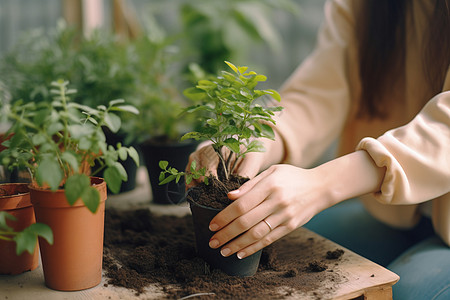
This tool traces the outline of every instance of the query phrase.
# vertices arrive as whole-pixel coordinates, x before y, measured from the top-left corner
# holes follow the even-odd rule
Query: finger
[[[248,256],[273,242],[272,236],[267,237],[267,235],[281,227],[286,234],[291,232],[308,222],[311,218],[312,214],[310,208],[306,207],[303,212],[306,212],[295,219],[293,213],[282,210],[272,214],[261,221],[248,231],[224,246],[221,251],[222,255],[226,253],[229,256],[235,253],[243,252]]]
[[[270,233],[271,229],[264,221],[260,221],[259,223],[254,226],[243,235],[237,238],[231,242],[222,247],[221,252],[222,256],[226,257],[231,255],[242,249],[244,249],[257,241],[262,239]],[[248,242],[252,240],[254,242]]]
[[[268,176],[273,172],[272,169],[268,169],[260,174],[254,178],[244,183],[239,189],[231,191],[228,194],[228,198],[231,200],[235,200],[239,198],[244,196],[244,195],[255,187],[260,181],[264,179]]]
[[[266,235],[261,239],[247,247],[241,250],[237,253],[237,258],[242,259],[249,256],[266,247],[281,238],[293,231],[289,228],[290,227],[284,225],[280,225]]]
[[[255,228],[255,226],[266,218],[272,211],[276,210],[277,205],[275,201],[268,201],[266,200],[250,211],[250,212],[239,217],[233,221],[227,226],[213,235],[210,241],[210,246],[213,248],[217,248],[221,246],[245,232],[244,236],[239,237],[237,242],[233,241],[234,248],[237,250],[241,249],[253,243],[258,239],[261,238],[262,230],[267,229],[267,225],[262,228],[262,226]]]
[[[237,192],[231,192],[231,197],[237,196],[235,201],[228,206],[211,220],[209,227],[211,231],[216,231],[223,228],[237,218],[243,215],[252,209],[264,200],[269,195],[269,191],[266,186],[260,184],[262,180],[266,177],[268,173],[263,173],[247,182],[238,189]],[[246,230],[250,228],[249,226]]]

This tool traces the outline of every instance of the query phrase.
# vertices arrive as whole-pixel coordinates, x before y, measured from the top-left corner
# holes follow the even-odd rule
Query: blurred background
[[[314,48],[318,29],[322,21],[325,0],[38,0],[0,0],[0,137],[10,126],[1,110],[18,101],[29,102],[52,101],[50,93],[50,82],[61,78],[70,82],[70,87],[78,90],[71,100],[93,107],[107,104],[111,100],[121,98],[138,108],[140,112],[139,116],[121,115],[122,122],[120,131],[115,134],[106,133],[110,145],[120,143],[137,148],[150,177],[159,175],[158,162],[162,159],[171,161],[170,157],[157,157],[156,153],[168,153],[166,146],[177,146],[181,135],[194,129],[199,125],[195,116],[180,116],[181,109],[194,104],[183,96],[183,90],[207,75],[227,69],[224,60],[228,60],[238,66],[247,66],[258,73],[266,75],[268,79],[260,88],[279,89],[284,81]],[[180,164],[180,170],[187,162],[187,155],[196,148],[195,144],[175,156],[184,157]],[[133,189],[136,170],[128,170],[131,187],[124,187],[125,191]],[[9,180],[7,174],[0,174],[0,179]],[[0,168],[0,173],[8,171]],[[153,165],[157,170],[150,171]],[[143,157],[150,152],[150,157]]]
[[[253,1],[241,0],[95,0],[0,0],[0,55],[3,55],[12,48],[27,31],[40,29],[48,31],[56,27],[58,21],[64,19],[87,34],[99,27],[111,32],[130,37],[134,37],[140,34],[153,24],[157,24],[165,35],[173,35],[179,46],[183,40],[185,45],[190,43],[185,40],[191,38],[198,48],[211,47],[212,54],[220,53],[221,44],[228,48],[233,57],[226,58],[238,64],[246,64],[269,76],[269,86],[277,88],[314,47],[317,30],[323,17],[323,7],[325,0],[257,0]],[[198,43],[201,33],[206,37],[208,29],[211,33],[220,32],[220,37],[203,39],[204,44]],[[179,51],[188,51],[191,58],[195,57],[193,49]],[[236,11],[241,13],[241,18],[248,21],[238,21]],[[184,19],[197,17],[197,21]],[[256,25],[257,31],[252,28],[252,23]],[[191,31],[192,35],[181,33]],[[199,26],[209,27],[199,30]]]

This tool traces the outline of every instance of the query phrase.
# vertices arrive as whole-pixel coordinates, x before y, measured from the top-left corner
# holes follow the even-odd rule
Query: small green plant
[[[266,123],[275,123],[273,117],[275,112],[280,111],[283,107],[275,106],[265,106],[255,102],[264,96],[269,96],[278,101],[281,100],[279,93],[272,89],[256,90],[257,83],[266,81],[266,76],[248,70],[248,67],[236,67],[233,63],[225,62],[233,72],[223,71],[216,77],[199,80],[197,86],[186,89],[184,93],[188,98],[201,103],[184,109],[186,113],[201,112],[205,113],[201,118],[202,127],[197,131],[189,132],[183,136],[181,140],[192,138],[198,140],[208,140],[212,142],[212,146],[217,154],[226,180],[234,170],[238,159],[250,152],[261,152],[265,150],[258,138],[274,139],[274,133],[272,127]],[[169,172],[171,176],[167,177],[161,176],[160,181],[167,182],[167,178],[175,179],[179,177],[179,173]],[[231,151],[222,151],[225,146]],[[190,169],[195,171],[195,166],[190,165]]]
[[[13,230],[7,223],[8,219],[13,222],[17,220],[14,216],[4,211],[0,211],[0,240],[10,241],[16,243],[16,253],[19,257],[25,250],[31,254],[34,252],[37,241],[39,236],[45,239],[49,244],[53,244],[53,235],[52,231],[49,226],[45,224],[37,223],[32,224],[23,230],[19,232]]]
[[[159,166],[162,170],[159,178],[160,182],[159,185],[163,185],[172,181],[175,180],[176,183],[178,183],[182,176],[185,176],[185,180],[186,184],[191,183],[193,179],[198,179],[204,176],[204,181],[207,186],[208,184],[208,179],[209,178],[205,177],[206,172],[206,168],[202,168],[198,170],[196,168],[196,160],[191,163],[189,172],[181,172],[176,169],[172,167],[168,167],[169,164],[168,161],[160,161]]]
[[[100,165],[96,172],[104,171],[103,176],[111,191],[115,193],[119,191],[121,183],[127,180],[127,173],[117,159],[125,160],[129,156],[138,164],[139,160],[137,151],[132,147],[123,147],[120,143],[116,147],[107,144],[102,127],[107,127],[113,132],[117,132],[121,125],[121,119],[115,112],[126,112],[138,114],[138,110],[134,106],[126,105],[122,99],[110,101],[108,106],[100,105],[96,108],[91,107],[70,101],[70,96],[75,94],[76,90],[68,89],[68,81],[59,80],[51,83],[51,92],[54,96],[52,103],[44,102],[38,103],[32,102],[24,103],[17,101],[11,106],[6,108],[6,113],[13,124],[6,134],[12,134],[12,138],[1,144],[8,148],[0,153],[0,163],[11,168],[17,167],[28,169],[33,182],[42,187],[47,187],[54,191],[63,188],[69,204],[73,205],[80,197],[91,212],[95,213],[99,205],[100,197],[98,190],[91,186],[89,177],[96,174],[90,174],[92,165],[97,161]]]

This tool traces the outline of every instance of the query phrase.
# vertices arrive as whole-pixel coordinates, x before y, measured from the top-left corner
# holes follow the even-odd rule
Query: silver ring
[[[270,229],[271,232],[273,229],[269,222],[268,221],[264,219],[263,221],[265,222]]]

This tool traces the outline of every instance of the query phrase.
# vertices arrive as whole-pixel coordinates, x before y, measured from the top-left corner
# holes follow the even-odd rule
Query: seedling
[[[233,72],[223,71],[216,77],[199,80],[196,86],[185,90],[184,95],[200,104],[189,107],[184,110],[185,113],[205,113],[200,117],[202,126],[198,131],[190,132],[184,135],[181,140],[192,138],[198,140],[208,140],[212,142],[212,146],[218,156],[226,181],[235,170],[238,160],[251,152],[261,152],[265,151],[261,142],[255,138],[263,138],[274,139],[274,133],[272,128],[268,123],[276,124],[273,118],[275,112],[280,111],[283,107],[275,106],[264,106],[256,101],[265,96],[269,96],[277,101],[281,100],[279,93],[272,89],[256,90],[257,83],[266,81],[267,77],[252,71],[248,71],[248,67],[237,67],[233,64],[226,61],[226,63]],[[163,171],[160,177],[160,181],[166,183],[180,178],[184,173]],[[191,173],[195,168],[195,164],[190,166]],[[225,147],[231,151],[223,151]],[[166,173],[170,173],[169,177],[165,177]]]

